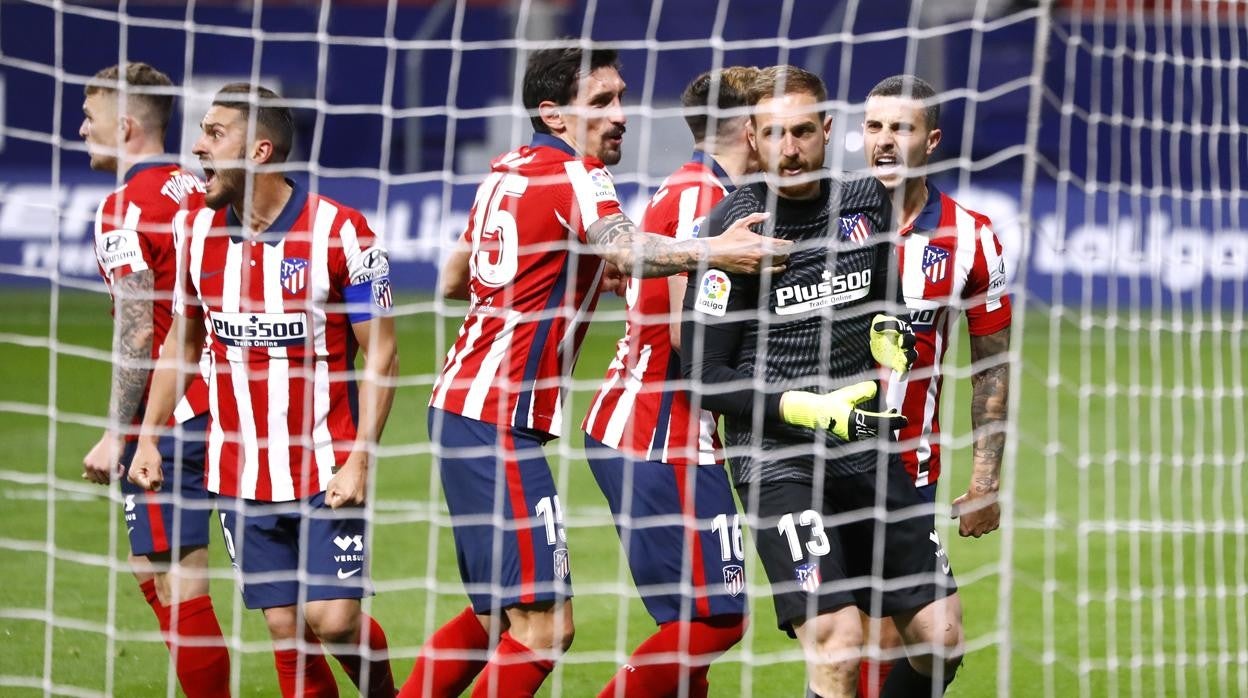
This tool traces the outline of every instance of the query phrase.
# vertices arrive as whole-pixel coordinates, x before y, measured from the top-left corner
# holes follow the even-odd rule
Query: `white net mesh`
[[[964,205],[990,217],[1005,247],[1015,306],[1010,428],[1002,479],[1002,530],[980,540],[958,539],[956,522],[936,517],[962,590],[968,654],[949,695],[1248,695],[1248,548],[1245,527],[1245,289],[1248,285],[1248,207],[1242,186],[1246,17],[1243,3],[1133,0],[825,3],[722,0],[614,4],[549,0],[486,2],[89,4],[6,0],[0,4],[0,279],[7,308],[0,316],[0,442],[10,457],[0,465],[3,657],[0,678],[6,694],[174,695],[177,676],[129,572],[120,492],[80,481],[81,459],[105,425],[112,327],[91,247],[91,215],[117,179],[90,174],[77,129],[83,85],[98,68],[127,60],[149,60],[179,84],[180,152],[186,160],[209,96],[223,82],[246,79],[272,86],[300,111],[295,159],[311,188],[362,210],[389,247],[396,282],[402,373],[369,504],[376,594],[365,606],[387,629],[395,674],[401,682],[424,640],[465,605],[448,517],[424,424],[425,404],[465,309],[434,297],[438,263],[460,231],[489,159],[529,139],[518,86],[527,53],[564,34],[621,49],[630,127],[614,180],[633,219],[665,176],[687,159],[690,144],[677,98],[698,71],[735,64],[795,63],[824,76],[836,118],[829,165],[853,170],[863,166],[860,118],[867,89],[886,75],[910,71],[930,80],[942,96],[944,139],[930,176]],[[636,593],[605,503],[587,470],[579,425],[621,333],[623,305],[607,300],[600,308],[572,379],[561,439],[545,447],[563,503],[577,596],[577,640],[542,688],[548,695],[594,695],[654,627]],[[804,686],[801,649],[776,630],[765,576],[751,545],[745,545],[752,621],[744,639],[711,669],[712,695],[799,695]],[[212,592],[231,655],[232,686],[239,696],[277,693],[264,621],[242,607],[218,529],[212,530]],[[966,488],[971,461],[969,353],[958,328],[946,364],[940,513]]]

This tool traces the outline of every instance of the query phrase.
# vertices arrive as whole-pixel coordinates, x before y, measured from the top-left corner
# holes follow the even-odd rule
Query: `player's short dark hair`
[[[738,109],[749,105],[749,88],[758,76],[759,71],[756,67],[730,66],[717,71],[707,71],[694,78],[682,94],[681,103],[685,110],[684,118],[697,142],[705,141],[709,120],[714,115],[718,134],[730,124],[735,115],[720,113],[729,110]],[[710,99],[712,88],[716,90],[715,100]]]
[[[827,101],[827,91],[825,83],[818,75],[793,65],[778,65],[760,69],[757,77],[751,85],[749,92],[750,105],[755,105],[765,98],[782,96],[786,94],[809,94],[821,105]],[[826,111],[822,106],[819,111],[820,120],[824,118]]]
[[[868,94],[868,98],[873,97],[900,97],[919,100],[924,103],[926,124],[929,131],[937,128],[939,124],[940,106],[936,99],[936,92],[930,84],[917,76],[906,74],[901,74],[888,77],[878,83]]]
[[[592,49],[586,54],[580,47],[543,49],[535,52],[528,59],[522,87],[522,99],[525,109],[529,112],[534,130],[540,133],[550,133],[550,129],[545,125],[537,111],[539,105],[546,100],[561,105],[568,105],[575,97],[580,78],[602,67],[613,67],[619,69],[618,51],[611,49]]]
[[[146,125],[162,134],[166,131],[173,110],[173,83],[165,73],[144,62],[129,62],[124,65],[124,74],[121,66],[114,65],[98,71],[84,88],[84,95],[89,97],[95,94],[109,94],[118,92],[123,82],[127,86],[126,95],[129,105],[141,107],[132,116],[145,121]],[[128,108],[119,111],[130,113]]]
[[[274,154],[271,162],[285,162],[292,148],[295,128],[292,110],[288,107],[280,104],[281,97],[274,91],[263,86],[241,82],[228,84],[219,89],[212,102],[212,106],[222,106],[240,111],[245,119],[250,119],[253,108],[255,112],[257,134],[273,142]]]

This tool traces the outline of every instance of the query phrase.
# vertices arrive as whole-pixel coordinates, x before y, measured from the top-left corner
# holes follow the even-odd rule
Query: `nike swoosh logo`
[[[343,580],[347,579],[351,577],[360,572],[361,572],[362,568],[356,568],[352,570],[348,571],[344,571],[343,569],[339,568],[337,572],[338,579]]]
[[[200,276],[201,279],[213,277],[221,274],[224,272],[224,268],[220,270],[212,271],[206,271],[208,272],[201,271]]]
[[[127,532],[128,534],[133,532],[134,531],[134,527],[127,527]]]

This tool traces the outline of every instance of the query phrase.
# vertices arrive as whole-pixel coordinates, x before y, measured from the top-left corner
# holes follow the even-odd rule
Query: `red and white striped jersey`
[[[532,144],[498,157],[477,192],[463,240],[470,245],[470,308],[433,390],[430,406],[484,422],[533,430],[553,437],[560,435],[564,392],[597,300],[603,260],[583,249],[587,228],[604,216],[622,213],[611,176],[597,158],[578,156],[566,143],[552,136],[537,133]]]
[[[196,176],[171,163],[153,161],[135,165],[126,173],[123,185],[103,200],[97,210],[94,230],[95,252],[99,271],[112,296],[114,283],[129,274],[150,269],[153,273],[153,334],[152,359],[158,357],[171,324],[172,302],[176,279],[177,252],[172,232],[172,222],[177,212],[203,206],[204,186]],[[178,424],[208,411],[207,388],[202,378],[197,378],[190,385],[184,397],[175,408],[174,419]],[[135,424],[142,422],[143,412],[141,407],[134,419]],[[133,439],[138,435],[131,434],[126,438]]]
[[[627,285],[628,320],[626,330],[581,428],[595,440],[639,459],[678,465],[702,465],[722,463],[722,450],[717,431],[717,416],[708,410],[693,410],[687,391],[675,388],[673,381],[681,380],[680,359],[670,343],[671,299],[667,278],[630,279]],[[733,188],[730,178],[709,155],[695,150],[694,158],[668,177],[652,197],[642,221],[641,229],[679,239],[694,239],[706,214]]]
[[[360,212],[309,192],[293,182],[289,202],[264,234],[245,233],[232,209],[199,209],[174,222],[184,240],[184,277],[175,300],[175,311],[207,322],[210,348],[209,392],[212,420],[208,438],[207,489],[223,495],[262,501],[291,501],[323,492],[335,468],[348,458],[356,435],[354,363],[358,347],[352,325],[388,311],[391,303],[388,256]]]
[[[888,379],[887,406],[898,409],[908,418],[908,426],[898,431],[898,439],[904,447],[903,460],[917,487],[937,482],[941,470],[939,409],[943,379],[941,365],[948,343],[950,328],[956,325],[959,312],[966,312],[970,334],[977,336],[989,335],[1007,328],[1011,322],[1011,308],[1001,244],[991,229],[989,218],[964,208],[929,182],[927,203],[912,225],[902,230],[899,259],[903,293],[917,341],[918,358],[905,378],[893,373]]]

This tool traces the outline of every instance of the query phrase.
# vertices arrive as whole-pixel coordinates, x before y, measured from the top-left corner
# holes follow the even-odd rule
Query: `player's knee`
[[[571,603],[566,602],[557,606],[553,604],[515,607],[509,609],[510,628],[508,631],[514,639],[530,649],[567,651],[571,647],[575,634]]]
[[[274,642],[287,641],[293,640],[297,636],[298,627],[296,610],[294,606],[284,606],[264,609],[264,616],[270,635]]]
[[[344,603],[310,603],[304,611],[308,625],[316,636],[324,643],[333,644],[355,643],[359,640],[360,617],[358,604]]]
[[[804,622],[801,634],[804,638],[807,652],[812,655],[811,660],[817,664],[857,663],[864,638],[861,624],[856,614],[843,609],[833,613],[821,614]]]

